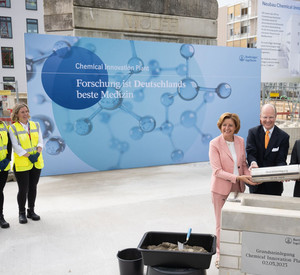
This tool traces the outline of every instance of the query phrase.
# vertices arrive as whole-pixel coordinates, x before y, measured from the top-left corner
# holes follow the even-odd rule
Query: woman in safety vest
[[[14,152],[14,160],[13,169],[18,185],[18,193],[17,198],[19,209],[19,222],[22,224],[27,223],[27,218],[34,220],[35,221],[40,220],[40,216],[34,212],[35,203],[37,192],[37,186],[40,176],[41,170],[44,166],[43,156],[42,158],[43,140],[40,125],[36,122],[30,121],[29,109],[27,105],[23,103],[17,105],[13,108],[11,116],[13,124],[9,127],[9,132]],[[25,208],[26,198],[28,206],[26,219]]]
[[[10,138],[8,134],[8,126],[2,121],[0,121],[0,192],[1,190],[0,197],[0,224],[1,228],[8,228],[10,224],[6,222],[3,215],[4,196],[3,191],[4,187],[5,187],[8,176],[8,173],[10,169],[10,166],[12,147]]]

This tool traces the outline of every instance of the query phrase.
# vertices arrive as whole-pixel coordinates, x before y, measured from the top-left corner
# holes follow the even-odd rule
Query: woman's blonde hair
[[[17,122],[18,120],[18,113],[21,108],[26,107],[28,110],[29,112],[29,108],[27,104],[23,103],[18,103],[20,104],[17,104],[13,107],[11,115],[12,122]],[[29,117],[27,118],[30,118],[30,114]]]
[[[225,119],[232,119],[234,121],[236,129],[235,129],[234,133],[237,134],[239,132],[240,126],[240,120],[237,114],[233,113],[225,112],[227,113],[223,113],[220,117],[217,123],[218,128],[221,130],[222,125]]]

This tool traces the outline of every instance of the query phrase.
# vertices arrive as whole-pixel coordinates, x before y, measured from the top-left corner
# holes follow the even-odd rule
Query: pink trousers
[[[216,248],[217,260],[219,260],[220,252],[220,234],[221,218],[221,214],[222,208],[225,203],[226,200],[229,195],[223,195],[213,192],[212,193],[212,202],[214,206],[216,225],[217,247],[216,245]],[[241,192],[239,184],[232,184],[232,187],[230,192]]]

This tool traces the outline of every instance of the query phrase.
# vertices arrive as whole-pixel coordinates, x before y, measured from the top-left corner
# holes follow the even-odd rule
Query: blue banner
[[[45,166],[42,175],[52,175],[171,164],[204,161],[208,161],[208,146],[211,139],[220,134],[216,124],[220,115],[226,111],[239,114],[242,123],[239,135],[246,137],[249,128],[259,123],[260,91],[260,50],[184,44],[106,39],[33,34],[25,34],[26,64],[28,87],[28,102],[32,119],[40,123],[43,134]]]

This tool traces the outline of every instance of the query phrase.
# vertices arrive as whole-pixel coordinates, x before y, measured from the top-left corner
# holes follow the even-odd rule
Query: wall
[[[218,13],[218,5],[216,0],[211,0],[201,1],[197,0],[189,1],[178,0],[152,1],[140,1],[136,0],[126,1],[95,1],[73,0],[54,1],[44,0],[45,12],[45,29],[47,33],[63,35],[67,34],[75,36],[100,37],[104,38],[144,40],[213,45],[216,45],[217,27],[216,21]]]

